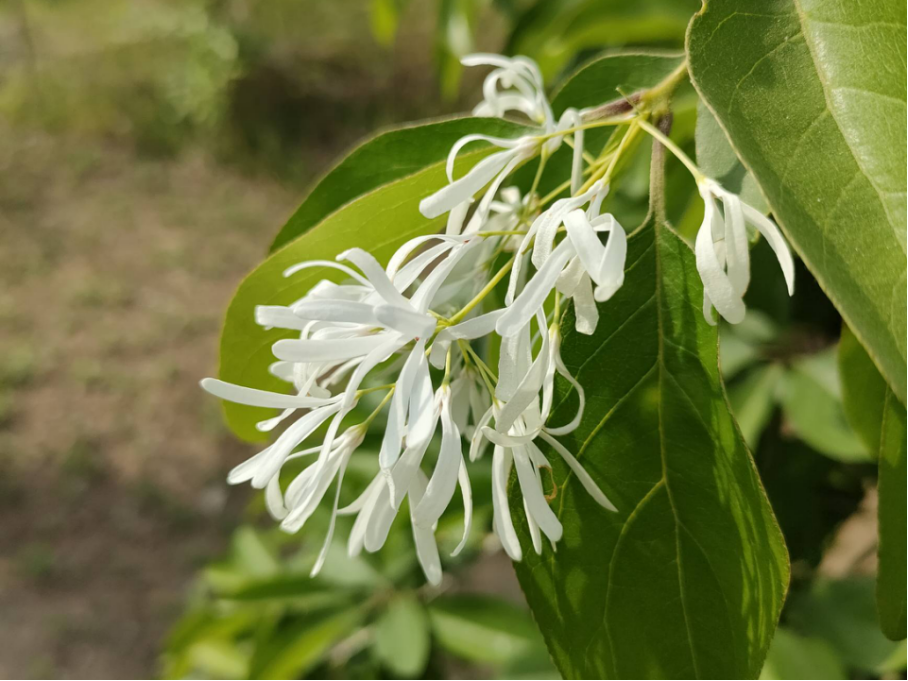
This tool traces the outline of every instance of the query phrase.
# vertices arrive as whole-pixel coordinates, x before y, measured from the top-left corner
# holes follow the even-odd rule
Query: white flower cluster
[[[520,561],[522,554],[509,509],[507,482],[514,469],[534,549],[541,553],[543,534],[554,544],[563,530],[545,495],[541,471],[551,465],[540,444],[561,457],[583,487],[604,508],[616,510],[574,455],[555,438],[577,429],[585,406],[584,390],[561,360],[561,305],[572,299],[577,332],[593,334],[598,322],[598,304],[608,300],[623,285],[627,235],[615,217],[600,210],[609,187],[593,175],[584,184],[583,113],[568,109],[556,123],[537,66],[528,59],[478,54],[464,60],[465,65],[492,65],[476,115],[522,114],[541,128],[537,134],[510,140],[470,134],[453,145],[448,160],[449,184],[420,203],[426,218],[448,214],[447,233],[416,238],[404,244],[384,267],[365,251],[354,247],[331,261],[304,262],[285,271],[288,278],[305,268],[333,268],[347,277],[341,284],[323,280],[293,305],[257,307],[256,320],[262,327],[287,329],[300,336],[274,342],[272,374],[292,384],[293,394],[272,393],[205,378],[201,385],[212,394],[237,403],[283,410],[257,426],[265,432],[304,410],[270,445],[231,471],[228,481],[265,489],[268,509],[286,531],[299,531],[334,484],[330,529],[313,574],[322,568],[338,514],[357,515],[348,541],[348,555],[381,549],[403,501],[407,499],[418,559],[430,583],[441,581],[441,565],[434,535],[436,524],[459,488],[465,511],[464,537],[454,554],[465,546],[472,519],[472,494],[468,467],[492,445],[493,527],[509,557]],[[740,321],[748,272],[746,220],[768,237],[791,283],[791,258],[773,223],[709,180],[700,185],[708,209],[696,246],[708,317],[713,306],[730,321]],[[536,197],[502,185],[521,164],[540,155],[543,162],[567,139],[574,148],[570,195],[541,210]],[[387,417],[378,460],[380,471],[357,501],[338,508],[345,468],[377,414]],[[576,391],[579,408],[568,424],[550,426],[556,373]],[[459,150],[474,140],[500,147],[457,180],[452,173]],[[343,429],[344,423],[364,394],[383,391],[386,397],[366,421]],[[501,338],[497,371],[489,367],[472,344],[494,333]],[[281,482],[283,465],[302,456],[315,460],[285,486]],[[440,428],[440,451],[431,475],[423,470],[423,459]],[[509,275],[503,307],[491,305],[489,293]],[[324,426],[319,443],[306,447],[304,443]],[[366,385],[378,375],[392,378],[381,385]],[[713,197],[724,201],[724,219]],[[506,265],[491,271],[511,253]]]

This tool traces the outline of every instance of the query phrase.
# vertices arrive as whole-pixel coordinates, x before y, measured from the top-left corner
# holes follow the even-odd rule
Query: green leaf
[[[699,167],[709,176],[716,180],[726,189],[740,195],[744,201],[765,213],[769,212],[768,206],[755,180],[739,160],[726,135],[707,106],[700,100],[697,107],[697,118],[695,138],[696,144],[696,160]]]
[[[629,51],[601,56],[584,64],[566,78],[562,85],[554,92],[551,100],[554,114],[558,118],[568,106],[580,109],[598,105],[620,98],[625,94],[652,87],[660,82],[681,64],[684,55],[676,52],[652,51]]]
[[[666,226],[648,227],[629,240],[625,284],[604,306],[594,336],[574,333],[570,314],[565,322],[564,361],[586,390],[587,405],[581,426],[563,441],[618,508],[617,514],[602,509],[580,486],[557,455],[550,455],[558,490],[553,506],[565,530],[556,552],[546,547],[541,557],[534,554],[522,521],[524,560],[515,569],[558,668],[565,678],[753,678],[758,674],[777,621],[790,574],[783,541],[748,452],[726,404],[718,371],[716,330],[704,321],[701,308],[702,288],[690,247]],[[576,399],[562,383],[552,420],[556,424],[569,420],[577,407]]]
[[[828,580],[820,579],[813,582],[809,591],[792,598],[788,618],[791,625],[803,634],[823,638],[834,648],[849,667],[865,674],[872,672],[879,674],[894,671],[893,663],[898,664],[900,644],[888,640],[879,632],[874,605],[874,587],[872,578],[855,578],[843,580]]]
[[[631,3],[624,0],[543,0],[534,4],[518,21],[510,38],[507,50],[508,54],[522,54],[534,58],[540,66],[547,81],[554,78],[580,51],[632,45],[680,46],[690,17],[698,8],[697,0],[637,0]]]
[[[765,680],[776,679],[849,679],[841,660],[834,649],[824,639],[801,636],[781,626],[777,631],[769,650],[760,678]]]
[[[234,534],[232,541],[234,559],[242,571],[247,575],[259,577],[268,576],[276,573],[279,569],[279,563],[270,548],[265,544],[260,533],[250,526],[241,526]]]
[[[902,402],[906,397],[906,105],[905,12],[900,3],[883,0],[860,2],[828,2],[824,0],[765,0],[756,11],[751,0],[710,0],[690,24],[687,44],[692,80],[747,168],[756,177],[778,221],[802,258],[868,351]]]
[[[873,455],[878,458],[879,474],[879,560],[877,594],[877,605],[883,632],[893,640],[905,639],[906,633],[906,544],[908,505],[906,498],[906,409],[897,400],[856,338],[847,327],[843,327],[839,350],[839,359],[845,410],[850,421]]]
[[[785,375],[781,388],[783,412],[788,425],[795,434],[819,452],[843,462],[865,462],[870,460],[868,450],[851,429],[843,408],[836,359],[831,350],[795,362],[791,371]]]
[[[491,664],[505,664],[520,658],[530,649],[541,644],[539,633],[533,624],[528,613],[505,601],[493,597],[473,595],[459,595],[439,598],[429,604],[429,614],[433,632],[439,645],[452,654],[475,662]]]
[[[362,196],[332,214],[317,226],[271,255],[243,281],[229,306],[221,336],[219,377],[224,381],[260,389],[280,392],[288,390],[288,385],[271,375],[267,369],[275,361],[270,347],[278,340],[291,334],[279,329],[265,330],[254,322],[254,310],[257,305],[287,305],[302,297],[320,279],[338,280],[339,272],[325,268],[309,268],[287,279],[282,274],[287,268],[300,262],[321,259],[332,260],[344,250],[356,246],[368,251],[381,262],[386,262],[399,246],[414,237],[439,231],[444,225],[444,217],[428,220],[419,213],[418,206],[421,199],[443,186],[447,182],[443,160]],[[275,410],[223,402],[226,423],[238,437],[252,441],[266,439],[255,427],[256,422],[276,414]],[[489,152],[487,148],[460,155],[454,171],[460,175]]]
[[[729,400],[733,413],[747,444],[752,450],[756,448],[760,436],[771,418],[776,399],[777,388],[784,372],[781,366],[773,364],[758,367],[728,389]]]
[[[415,174],[446,159],[453,144],[464,135],[478,133],[507,138],[517,137],[528,132],[526,127],[500,119],[467,117],[447,120],[423,122],[382,132],[358,146],[319,181],[274,239],[270,251],[275,251],[308,231],[344,205],[382,186]]]
[[[319,617],[307,617],[280,631],[278,635],[265,641],[255,652],[252,660],[250,677],[258,679],[284,679],[303,678],[304,674],[316,664],[322,660],[332,646],[353,632],[362,620],[362,612],[357,608]]]
[[[419,678],[426,666],[430,650],[429,623],[426,610],[412,592],[406,592],[394,597],[375,624],[374,650],[379,660],[399,678]]]

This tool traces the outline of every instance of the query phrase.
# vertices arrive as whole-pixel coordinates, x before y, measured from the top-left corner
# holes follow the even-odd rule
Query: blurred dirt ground
[[[215,370],[217,336],[223,310],[240,278],[259,258],[271,232],[292,210],[300,194],[266,179],[255,179],[218,165],[203,153],[188,153],[176,160],[151,161],[109,145],[92,145],[7,129],[0,134],[0,234],[0,457],[4,467],[0,503],[0,676],[137,678],[153,674],[158,641],[179,608],[194,569],[221,549],[245,494],[227,491],[222,472],[242,457],[244,448],[221,427],[218,406],[200,394],[196,381]]]
[[[181,611],[196,568],[220,554],[248,498],[246,491],[226,488],[224,472],[250,452],[222,427],[218,404],[201,393],[197,380],[216,371],[218,333],[226,305],[243,275],[259,262],[274,234],[299,203],[311,181],[345,148],[377,126],[439,113],[431,66],[431,25],[417,15],[403,28],[413,34],[387,50],[369,37],[368,1],[255,3],[238,0],[217,4],[224,30],[197,12],[205,4],[194,0],[87,0],[87,4],[22,0],[0,8],[0,510],[0,678],[145,678],[156,675],[161,638]],[[167,88],[189,75],[224,76],[213,67],[231,72],[230,100],[184,101]],[[156,72],[148,60],[176,53],[145,35],[156,25],[176,26],[176,44],[189,47],[189,70],[168,61]],[[210,54],[234,55],[223,47],[228,33],[245,63],[239,78],[234,65],[212,64]],[[217,103],[228,120],[210,128],[204,115]],[[173,111],[184,112],[195,128],[170,124]]]

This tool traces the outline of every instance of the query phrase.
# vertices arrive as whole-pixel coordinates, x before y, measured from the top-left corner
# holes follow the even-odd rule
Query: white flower
[[[794,290],[794,264],[788,246],[776,225],[758,210],[742,201],[740,197],[725,190],[713,180],[705,179],[697,183],[705,205],[703,222],[697,234],[695,246],[697,268],[704,286],[703,313],[710,325],[716,323],[712,310],[713,306],[729,323],[740,323],[746,314],[743,298],[750,280],[749,245],[746,224],[752,225],[764,236],[775,253],[783,272],[790,296]],[[718,209],[717,200],[723,203],[723,212]]]
[[[595,303],[607,301],[623,283],[627,247],[625,231],[611,214],[597,215],[606,189],[596,182],[589,191],[576,197],[557,201],[536,219],[524,239],[512,272],[506,301],[509,305],[496,323],[496,331],[503,337],[511,336],[523,328],[542,307],[553,289],[574,300],[577,331],[590,335],[598,323],[598,312]],[[538,270],[517,294],[524,272],[521,255],[534,240],[532,261]],[[557,232],[564,224],[567,237],[554,247]],[[599,234],[608,234],[607,244],[602,244]],[[578,208],[588,202],[590,206],[586,212]]]
[[[487,65],[497,67],[485,77],[483,88],[483,101],[474,108],[473,114],[477,116],[501,117],[512,110],[523,114],[536,124],[550,129],[554,124],[553,113],[544,93],[544,82],[539,68],[531,59],[521,56],[510,58],[492,54],[473,54],[462,58],[461,63],[468,67]]]
[[[464,232],[477,232],[486,221],[495,196],[504,181],[518,166],[542,152],[547,155],[554,153],[561,145],[564,135],[556,134],[580,126],[582,114],[573,109],[567,109],[557,123],[545,94],[541,73],[533,61],[521,56],[510,58],[487,54],[466,56],[461,62],[466,66],[490,65],[496,67],[485,79],[483,90],[484,99],[474,110],[474,115],[501,117],[512,111],[520,112],[541,128],[539,135],[528,135],[515,139],[500,138],[479,134],[466,135],[455,143],[449,153],[446,167],[449,184],[420,202],[420,211],[425,217],[434,218],[450,212],[447,228],[447,234],[459,234],[475,194],[488,185]],[[478,141],[485,141],[502,150],[484,158],[462,177],[455,181],[453,174],[456,157],[465,145]],[[583,130],[574,130],[573,135],[574,151],[572,175],[572,189],[577,190],[582,173]]]

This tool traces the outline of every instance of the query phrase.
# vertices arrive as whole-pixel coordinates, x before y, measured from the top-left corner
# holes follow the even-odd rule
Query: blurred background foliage
[[[446,563],[442,588],[426,588],[415,560],[407,523],[399,519],[382,551],[350,561],[339,538],[320,579],[307,578],[328,522],[317,513],[302,536],[285,536],[268,521],[260,497],[224,491],[223,472],[250,452],[229,438],[194,381],[212,371],[220,314],[239,277],[256,262],[307,186],[351,143],[381,126],[468,109],[480,81],[460,68],[458,57],[475,50],[527,54],[538,61],[550,83],[605,48],[679,49],[698,0],[329,0],[10,0],[0,6],[1,226],[3,233],[0,357],[0,457],[11,471],[0,490],[0,560],[0,627],[17,631],[0,646],[0,676],[164,676],[177,678],[555,678],[557,674],[489,528],[492,506],[479,481],[470,549]],[[835,356],[842,320],[805,268],[799,267],[797,295],[789,300],[766,243],[756,244],[746,323],[721,329],[721,363],[730,399],[792,553],[793,584],[763,678],[904,678],[905,647],[880,635],[873,602],[875,559],[875,465],[845,416]],[[682,233],[692,237],[702,218],[702,204],[686,171],[668,166],[668,214]],[[648,152],[643,148],[624,171],[616,207],[628,225],[641,221],[647,212]],[[676,95],[673,137],[693,156],[695,137],[709,124],[689,86]],[[350,501],[375,472],[375,448],[362,447],[348,472]],[[453,512],[438,527],[443,556],[455,546],[463,518]]]

